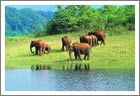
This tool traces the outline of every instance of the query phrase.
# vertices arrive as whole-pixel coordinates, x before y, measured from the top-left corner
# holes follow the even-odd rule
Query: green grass
[[[5,48],[6,54],[5,52],[6,56],[6,69],[13,68],[30,68],[32,64],[33,65],[40,64],[51,65],[52,69],[58,69],[62,70],[63,67],[67,68],[68,67],[75,64],[82,64],[83,67],[85,63],[86,64],[90,64],[90,69],[134,69],[135,67],[135,43],[134,38],[135,40],[134,32],[130,32],[130,33],[124,35],[110,36],[107,35],[106,38],[106,44],[105,46],[101,45],[94,47],[92,47],[90,56],[90,60],[81,60],[83,61],[78,60],[74,60],[74,55],[72,56],[73,60],[69,60],[69,56],[68,52],[64,51],[63,53],[61,50],[61,37],[65,36],[66,35],[71,37],[72,38],[72,42],[79,42],[79,36],[85,34],[84,32],[79,32],[77,33],[71,33],[55,35],[40,37],[41,38],[22,37],[12,37],[6,38],[6,50]],[[31,40],[35,40],[37,39],[41,39],[45,41],[50,45],[52,50],[50,53],[51,54],[45,54],[42,56],[36,56],[32,54],[31,53],[29,48],[30,42]],[[82,57],[83,59],[83,54]]]

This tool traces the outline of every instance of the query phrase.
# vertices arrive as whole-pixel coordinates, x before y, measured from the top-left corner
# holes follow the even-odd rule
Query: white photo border
[[[1,1],[1,95],[139,95],[139,1]],[[135,5],[135,91],[5,91],[5,6],[7,6],[8,5]]]

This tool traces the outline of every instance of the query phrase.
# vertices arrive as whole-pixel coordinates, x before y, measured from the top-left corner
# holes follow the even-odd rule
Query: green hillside
[[[5,35],[8,36],[21,36],[31,34],[35,32],[37,32],[43,29],[44,29],[44,28],[46,25],[47,20],[53,19],[52,18],[54,13],[52,12],[51,12],[35,11],[28,8],[23,9],[19,10],[18,10],[15,8],[10,7],[6,6],[5,10],[6,26],[6,30]]]

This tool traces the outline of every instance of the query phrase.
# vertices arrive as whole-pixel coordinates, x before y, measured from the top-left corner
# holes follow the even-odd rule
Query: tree
[[[79,5],[73,6],[75,5],[71,5],[69,6],[65,6],[65,8],[61,7],[63,6],[58,6],[58,10],[56,11],[52,20],[48,22],[47,27],[48,25],[47,30],[50,34],[63,33],[72,32],[79,29],[84,30],[88,28],[90,28],[90,27],[92,20],[93,13],[92,12],[92,8],[90,6],[86,5],[87,6],[83,5]]]

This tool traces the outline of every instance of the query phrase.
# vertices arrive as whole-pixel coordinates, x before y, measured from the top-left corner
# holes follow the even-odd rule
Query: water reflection
[[[47,70],[45,69],[50,70],[51,70],[51,65],[39,64],[35,64],[37,65],[33,65],[31,66],[31,70]]]
[[[65,71],[72,71],[73,70],[78,71],[79,69],[79,71],[83,70],[88,71],[90,70],[90,64],[89,63],[85,64],[77,63],[71,63],[69,64],[63,64],[62,68],[64,72]]]
[[[72,68],[73,71],[69,71],[45,70],[32,70],[28,69],[20,70],[6,70],[6,91],[16,91],[20,90],[21,91],[54,91],[134,91],[135,89],[135,79],[134,70],[92,70],[86,71],[85,72],[84,66],[86,65],[79,65],[81,66],[81,70],[84,70],[84,71],[79,71],[74,69],[75,65],[73,64],[71,65],[70,63],[69,68]]]

